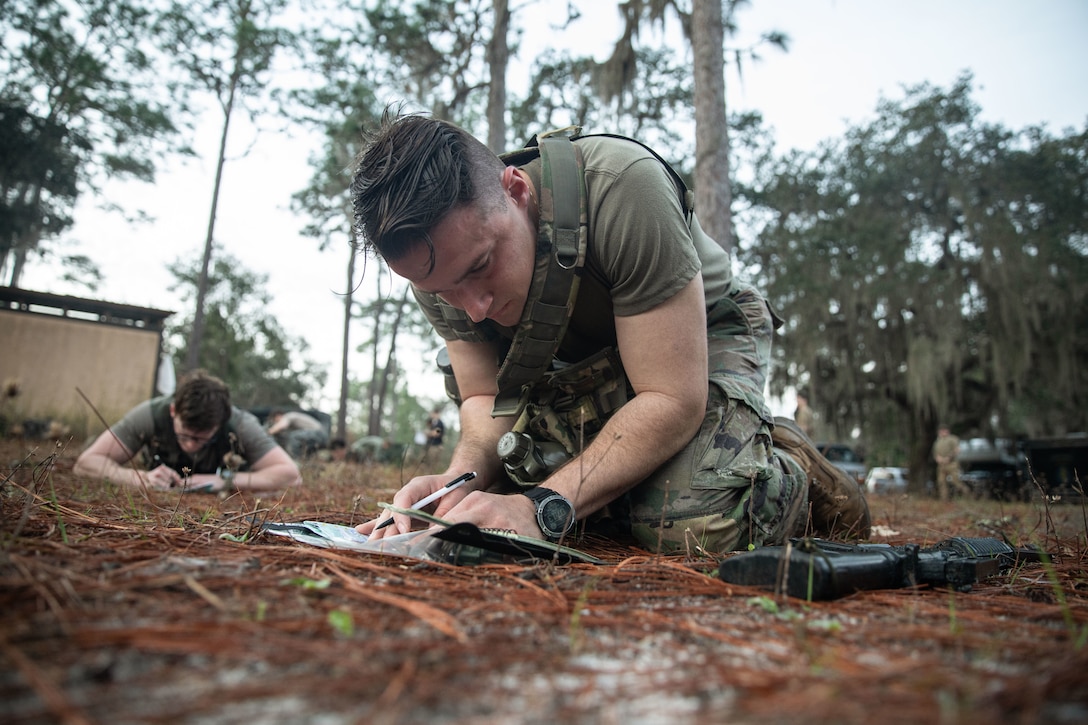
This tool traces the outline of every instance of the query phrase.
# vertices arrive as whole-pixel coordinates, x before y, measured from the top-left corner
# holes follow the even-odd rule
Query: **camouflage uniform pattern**
[[[514,432],[525,432],[535,440],[550,440],[559,443],[570,457],[576,455],[597,435],[611,416],[630,399],[632,393],[617,352],[610,347],[579,363],[567,366],[550,373],[530,391],[522,413],[513,428]],[[512,476],[519,485],[528,486],[534,485],[540,481],[521,481]]]
[[[785,452],[774,449],[771,440],[772,419],[763,396],[775,323],[767,303],[755,289],[735,284],[732,294],[720,301],[708,314],[709,370],[710,382],[707,413],[696,437],[645,481],[636,486],[629,494],[632,532],[640,544],[655,551],[697,550],[724,552],[756,546],[781,544],[798,530],[807,504],[807,473]]]

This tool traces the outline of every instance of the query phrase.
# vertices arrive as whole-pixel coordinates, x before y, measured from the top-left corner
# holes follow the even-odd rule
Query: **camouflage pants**
[[[722,553],[754,546],[781,544],[794,533],[807,506],[807,474],[792,458],[772,446],[770,431],[774,423],[763,396],[775,323],[766,301],[752,288],[740,286],[729,297],[720,301],[708,314],[710,383],[706,414],[696,438],[629,493],[631,531],[640,544],[654,551],[665,552],[683,550]]]
[[[954,461],[946,464],[938,464],[936,481],[940,501],[949,501],[953,493],[962,496],[968,495],[969,490],[966,485],[962,482],[960,466],[958,462]]]

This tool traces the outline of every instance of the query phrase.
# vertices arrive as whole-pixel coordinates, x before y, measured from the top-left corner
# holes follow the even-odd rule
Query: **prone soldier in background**
[[[197,369],[184,377],[173,395],[158,397],[137,405],[123,419],[101,434],[77,459],[73,471],[80,475],[97,477],[125,485],[162,489],[198,490],[204,492],[228,491],[235,489],[254,491],[286,489],[301,484],[300,472],[293,460],[263,429],[255,416],[232,405],[229,388],[221,380]],[[146,471],[130,466],[129,462],[142,450],[150,463]]]
[[[442,120],[388,112],[358,162],[351,186],[358,230],[366,246],[409,282],[432,326],[446,341],[447,389],[459,404],[462,434],[445,473],[412,478],[394,497],[394,506],[407,508],[464,472],[479,472],[472,481],[438,500],[434,513],[440,517],[557,541],[571,534],[575,522],[617,521],[645,547],[662,552],[697,547],[720,552],[780,542],[805,529],[826,536],[869,536],[869,508],[855,482],[829,464],[791,421],[772,418],[763,395],[776,319],[758,291],[732,277],[730,255],[702,231],[691,209],[691,194],[673,170],[652,150],[628,138],[549,133],[520,151],[498,157],[465,131]],[[410,518],[397,512],[390,527],[382,517],[358,528],[377,538],[411,529]]]

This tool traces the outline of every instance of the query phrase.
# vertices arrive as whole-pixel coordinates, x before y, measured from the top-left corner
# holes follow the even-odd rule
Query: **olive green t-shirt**
[[[208,445],[189,456],[180,449],[172,426],[160,430],[156,424],[155,411],[170,403],[173,397],[165,396],[140,403],[111,428],[113,434],[127,450],[137,453],[146,448],[151,455],[159,449],[168,460],[159,461],[182,473],[213,473],[224,464],[222,453],[232,451],[242,456],[246,463],[239,470],[246,470],[279,444],[267,433],[253,414],[232,406],[232,414],[227,424]],[[151,468],[160,462],[152,461]]]
[[[575,305],[558,357],[573,363],[616,343],[615,316],[631,316],[646,312],[672,297],[702,271],[707,310],[730,291],[732,280],[731,257],[693,221],[689,227],[675,180],[652,153],[636,142],[612,137],[587,137],[574,141],[583,152],[588,216],[588,240],[586,262]],[[458,337],[444,321],[434,296],[416,291],[417,299],[438,334],[449,341]],[[541,183],[541,162],[538,157],[521,168],[529,174],[538,189]],[[497,328],[500,336],[513,337],[514,328]],[[485,320],[493,330],[498,327]]]

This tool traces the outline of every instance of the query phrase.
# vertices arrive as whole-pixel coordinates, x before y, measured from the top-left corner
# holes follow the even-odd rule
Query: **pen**
[[[436,501],[457,488],[476,477],[476,472],[469,472],[459,476],[448,483],[440,489],[430,494],[408,508],[414,510],[419,510]],[[390,517],[376,526],[373,530],[372,533],[384,528],[392,524],[394,520]]]

